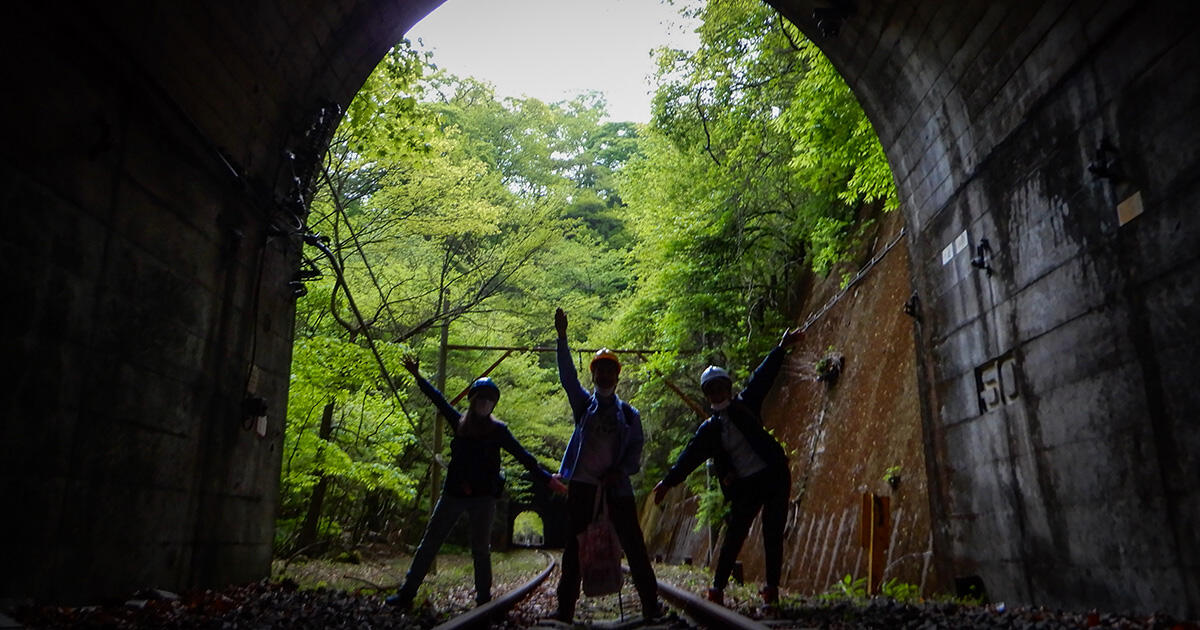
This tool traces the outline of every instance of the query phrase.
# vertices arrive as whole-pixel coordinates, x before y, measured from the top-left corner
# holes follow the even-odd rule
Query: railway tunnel
[[[1200,8],[1182,1],[1089,0],[1049,2],[774,0],[771,4],[820,45],[849,83],[879,134],[900,191],[917,315],[913,338],[935,557],[946,575],[978,576],[997,599],[1050,605],[1200,613],[1200,437],[1197,377],[1200,171]],[[340,113],[380,58],[437,0],[357,0],[296,4],[257,0],[238,4],[121,2],[98,5],[14,4],[3,23],[6,80],[3,201],[10,284],[4,341],[9,368],[0,443],[3,515],[1,598],[80,602],[150,584],[177,589],[258,579],[269,572],[294,308],[291,288],[300,244],[288,234],[304,212],[303,194]],[[244,406],[249,394],[267,401],[266,422]]]

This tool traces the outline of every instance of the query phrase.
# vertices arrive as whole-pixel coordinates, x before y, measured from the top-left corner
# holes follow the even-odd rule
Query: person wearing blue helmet
[[[764,426],[761,415],[764,401],[783,365],[789,349],[803,339],[803,333],[797,329],[785,331],[779,343],[760,364],[742,390],[734,395],[730,374],[719,366],[708,366],[700,376],[701,387],[713,415],[701,424],[668,473],[654,488],[654,501],[660,504],[670,488],[683,482],[694,469],[710,458],[724,494],[731,503],[724,540],[719,553],[712,586],[707,593],[708,600],[721,604],[730,574],[753,521],[761,510],[766,582],[761,594],[767,606],[778,602],[783,550],[783,540],[791,482],[788,458],[783,448]]]
[[[432,401],[455,433],[450,445],[451,456],[441,494],[401,587],[397,593],[387,598],[386,603],[410,609],[419,588],[444,540],[461,515],[468,514],[477,604],[489,602],[492,579],[489,544],[496,498],[502,489],[500,477],[501,449],[507,451],[539,480],[558,493],[566,493],[566,486],[550,475],[517,440],[505,423],[496,419],[492,413],[500,397],[500,389],[492,379],[484,377],[473,382],[468,391],[469,408],[465,415],[451,405],[440,391],[420,375],[417,360],[406,357],[403,365],[414,377],[421,391]]]

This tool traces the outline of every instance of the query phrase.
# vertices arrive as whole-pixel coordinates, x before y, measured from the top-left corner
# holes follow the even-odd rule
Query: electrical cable
[[[887,244],[883,250],[862,267],[850,281],[822,307],[807,318],[800,328],[801,332],[805,331],[828,311],[856,284],[896,245],[907,231],[902,227],[894,238]]]
[[[345,209],[339,199],[338,191],[334,190],[332,179],[327,168],[322,167],[322,173],[326,183],[330,190],[330,194],[337,214],[344,220],[348,231],[370,279],[380,297],[381,302],[391,318],[393,322],[399,321],[392,309],[389,302],[367,257],[363,247]]]
[[[344,275],[336,256],[320,236],[311,232],[302,233],[303,242],[318,249],[329,261],[330,265],[341,284],[351,310],[359,324],[363,335],[379,367],[382,374],[398,404],[403,414],[412,422],[412,417],[409,413],[381,354],[350,291]],[[425,449],[433,461],[445,469],[446,465],[437,451],[420,437],[416,437],[416,443]]]

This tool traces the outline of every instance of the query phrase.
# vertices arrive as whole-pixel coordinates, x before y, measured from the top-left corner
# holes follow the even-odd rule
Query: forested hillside
[[[554,311],[559,305],[570,314],[573,347],[654,348],[656,354],[626,360],[619,393],[641,409],[648,439],[639,493],[651,487],[694,425],[694,415],[665,383],[677,383],[697,398],[696,374],[709,362],[745,367],[795,318],[801,273],[838,274],[865,227],[853,219],[863,204],[896,206],[894,187],[877,139],[849,89],[815,47],[761,2],[718,2],[700,9],[702,45],[696,53],[661,49],[653,121],[646,125],[607,121],[602,95],[586,93],[562,103],[496,97],[488,83],[439,70],[433,58],[404,42],[387,56],[344,115],[312,196],[308,225],[328,240],[308,246],[306,294],[298,300],[277,547],[287,553],[329,540],[352,545],[374,535],[418,536],[427,509],[435,430],[445,428],[400,365],[403,355],[418,357],[424,374],[433,380],[444,326],[450,345],[552,347]],[[514,352],[492,372],[503,393],[496,413],[548,468],[555,469],[572,427],[551,354]],[[499,357],[500,351],[450,350],[444,392],[452,398]],[[526,493],[516,462],[506,459],[511,493]]]

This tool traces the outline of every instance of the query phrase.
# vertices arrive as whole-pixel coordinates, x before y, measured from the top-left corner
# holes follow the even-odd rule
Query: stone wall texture
[[[1173,1],[775,0],[771,2],[820,44],[848,80],[880,134],[902,196],[911,282],[921,300],[914,364],[937,571],[947,576],[978,575],[996,600],[1200,614],[1200,458],[1200,388],[1196,387],[1200,173],[1200,4]],[[344,0],[309,2],[168,3],[130,0],[98,4],[19,4],[8,7],[0,32],[6,83],[0,198],[11,287],[0,331],[10,375],[0,386],[6,405],[0,431],[1,597],[80,602],[146,585],[180,588],[261,577],[269,566],[293,314],[289,282],[297,260],[293,174],[304,180],[321,141],[313,123],[348,101],[383,54],[436,0]],[[251,392],[269,402],[266,437],[242,428],[242,401]],[[845,7],[838,35],[822,31],[812,13],[816,8]]]
[[[311,163],[314,120],[322,106],[347,103],[380,58],[434,2],[260,2],[143,2],[22,4],[7,7],[0,38],[7,90],[2,106],[4,131],[0,192],[9,283],[2,323],[4,358],[9,367],[0,389],[5,408],[0,426],[0,599],[82,602],[125,595],[145,586],[178,589],[259,579],[269,573],[295,306],[288,284],[298,262],[295,209],[282,202],[292,194],[293,163]],[[242,404],[247,395],[262,396],[268,404],[265,436],[243,426]]]
[[[917,347],[935,550],[947,576],[979,576],[993,599],[1067,606],[1200,613],[1200,495],[1200,401],[1196,385],[1200,234],[1200,115],[1200,6],[1168,1],[948,2],[874,1],[820,3],[778,1],[773,3],[824,49],[855,90],[879,133],[902,194],[913,280],[922,308]],[[822,34],[813,13],[815,4],[848,8],[838,35]],[[1126,222],[1118,218],[1122,202],[1143,212]]]

